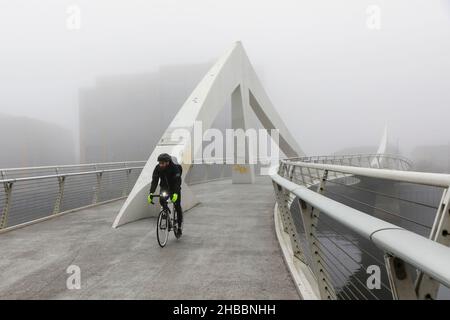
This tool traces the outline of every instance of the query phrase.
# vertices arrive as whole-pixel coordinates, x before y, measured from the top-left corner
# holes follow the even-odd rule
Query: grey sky
[[[77,133],[77,105],[79,88],[93,83],[95,77],[106,74],[150,72],[165,64],[202,63],[215,60],[236,40],[242,41],[253,64],[263,71],[265,85],[270,97],[303,149],[309,154],[327,154],[340,148],[379,143],[385,122],[405,152],[416,145],[449,143],[448,120],[450,116],[450,0],[400,0],[380,1],[348,0],[344,1],[328,0],[301,1],[185,0],[172,1],[102,0],[65,1],[61,0],[0,0],[0,112],[31,116],[57,123]],[[66,29],[67,6],[77,4],[81,10],[81,29],[75,31]],[[381,7],[381,30],[368,30],[366,8],[373,4]]]

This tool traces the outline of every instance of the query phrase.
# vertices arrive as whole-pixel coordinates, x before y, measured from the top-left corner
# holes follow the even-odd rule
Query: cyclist
[[[181,206],[181,195],[182,169],[181,165],[174,163],[171,156],[166,153],[161,153],[157,159],[158,163],[155,167],[153,172],[148,201],[149,204],[154,204],[153,200],[153,196],[159,181],[161,193],[165,190],[174,204],[174,207],[177,213],[178,221],[178,231],[180,236],[182,232],[183,214]],[[166,199],[160,197],[160,203],[163,207],[166,205]]]

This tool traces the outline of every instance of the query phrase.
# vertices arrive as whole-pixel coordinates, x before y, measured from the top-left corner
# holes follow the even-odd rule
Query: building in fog
[[[101,162],[135,160],[145,160],[149,157],[150,153],[171,121],[194,88],[208,70],[208,65],[177,65],[175,66],[163,66],[156,72],[139,74],[107,76],[98,78],[94,87],[81,89],[79,99],[80,143],[80,162]]]
[[[199,64],[197,65],[171,65],[161,66],[157,71],[139,74],[117,75],[104,76],[97,78],[94,87],[80,89],[79,94],[80,163],[97,162],[107,162],[137,160],[147,160],[162,135],[180,108],[210,68],[210,64]],[[230,96],[229,100],[222,111],[213,123],[213,127],[222,130],[231,126]],[[261,80],[261,71],[258,72]]]
[[[0,114],[0,127],[2,131],[2,137],[0,140],[0,168],[38,166],[51,165],[72,164],[76,161],[74,140],[71,132],[55,124],[27,117]]]
[[[425,171],[443,173],[450,173],[450,143],[446,145],[435,145],[419,146],[413,149],[411,153],[411,159],[413,162],[413,169],[417,171]]]

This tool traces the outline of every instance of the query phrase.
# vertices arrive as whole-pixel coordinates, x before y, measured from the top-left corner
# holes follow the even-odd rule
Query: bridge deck
[[[212,299],[299,299],[285,265],[274,233],[273,212],[274,199],[269,178],[259,177],[254,185],[234,185],[228,180],[192,186],[202,203],[186,213],[184,235],[178,242],[171,233],[167,246],[161,250],[156,241],[156,218],[146,219],[115,229],[110,228],[122,202],[120,201],[76,212],[0,235],[1,252],[0,267],[0,299]],[[66,268],[70,265],[78,265],[81,270],[81,290],[67,290],[66,285],[67,275]]]

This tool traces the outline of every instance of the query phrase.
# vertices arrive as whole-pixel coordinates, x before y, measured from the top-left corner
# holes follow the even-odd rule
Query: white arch
[[[156,214],[156,206],[149,208],[146,199],[152,174],[158,154],[165,152],[177,157],[183,168],[183,181],[191,165],[193,156],[197,154],[198,150],[191,151],[191,140],[183,138],[173,141],[171,136],[174,130],[182,128],[192,133],[195,121],[201,121],[204,130],[210,128],[214,120],[230,96],[232,96],[232,122],[233,128],[245,128],[248,124],[249,112],[253,111],[266,129],[279,129],[279,147],[287,157],[295,157],[304,155],[296,141],[289,132],[267,96],[240,42],[236,42],[215,64],[204,77],[180,109],[150,156],[137,181],[113,223],[114,227]],[[182,207],[187,210],[199,202],[187,185],[183,183]],[[233,182],[251,182],[253,178],[253,170],[244,170],[246,176],[240,179],[233,170]]]
[[[384,128],[382,137],[376,153],[378,155],[383,155],[387,153],[388,151],[388,142],[389,144],[388,137],[388,128],[387,123]],[[373,159],[371,163],[371,167],[374,168],[379,167],[377,168],[382,168],[385,160],[386,159],[383,158],[379,159]]]
[[[379,154],[386,154],[388,151],[388,128],[387,123],[384,128],[383,133],[378,149],[376,153]]]

